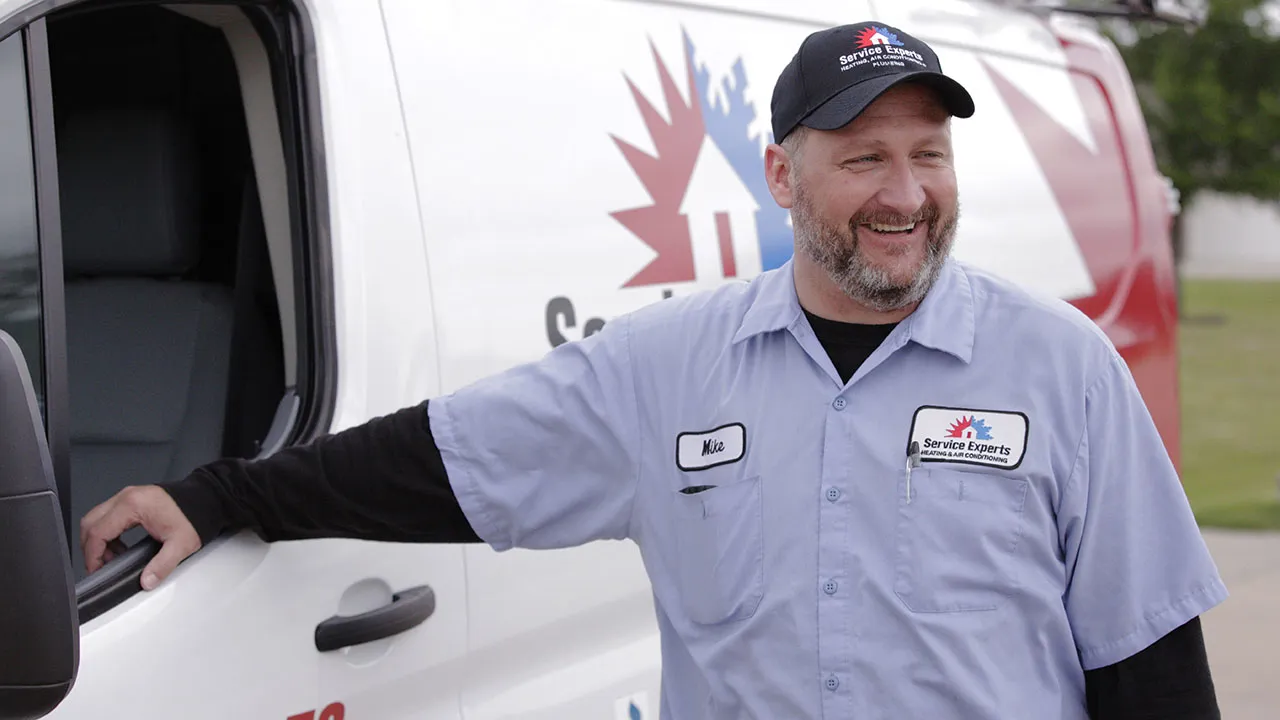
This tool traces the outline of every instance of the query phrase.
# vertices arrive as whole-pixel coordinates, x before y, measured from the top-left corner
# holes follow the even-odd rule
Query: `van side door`
[[[404,376],[432,377],[414,365],[432,341],[429,323],[374,328],[367,317],[386,317],[388,305],[416,305],[426,274],[412,184],[402,122],[377,6],[339,2],[202,6],[0,0],[0,328],[18,338],[41,404],[75,567],[81,626],[79,673],[74,687],[52,718],[128,717],[137,720],[243,717],[283,720],[460,719],[456,674],[466,650],[467,615],[462,548],[331,539],[265,543],[249,531],[222,536],[188,558],[154,591],[141,592],[138,579],[153,550],[137,532],[125,533],[130,550],[88,576],[78,552],[80,515],[127,486],[176,479],[225,453],[254,458],[360,423],[383,411],[418,403],[432,388],[397,381]]]

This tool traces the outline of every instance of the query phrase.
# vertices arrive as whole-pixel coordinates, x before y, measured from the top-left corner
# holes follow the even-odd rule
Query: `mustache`
[[[935,203],[928,203],[911,215],[905,215],[887,208],[879,208],[860,212],[850,220],[850,229],[854,230],[857,226],[867,224],[875,224],[895,226],[902,226],[923,223],[934,224],[941,214]]]

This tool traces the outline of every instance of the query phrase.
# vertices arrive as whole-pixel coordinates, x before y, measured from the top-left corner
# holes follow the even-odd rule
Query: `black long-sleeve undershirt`
[[[288,448],[262,461],[226,459],[199,468],[182,481],[163,485],[206,543],[226,531],[251,529],[266,541],[332,537],[398,542],[447,543],[480,543],[453,493],[422,403],[301,446]],[[1195,618],[1124,662],[1085,672],[1087,710],[1092,720],[1220,720],[1199,618]],[[860,326],[835,323],[810,315],[810,322],[845,382],[892,330],[892,326]]]
[[[470,543],[481,542],[463,513],[447,479],[444,464],[428,426],[426,402],[300,446],[289,447],[263,460],[223,459],[201,467],[179,482],[163,485],[192,523],[204,544],[227,530],[251,529],[266,541],[320,538],[342,538],[415,543]]]

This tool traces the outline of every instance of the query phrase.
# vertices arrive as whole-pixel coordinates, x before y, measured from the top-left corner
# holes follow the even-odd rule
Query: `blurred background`
[[[1211,0],[1173,4],[1196,19],[1192,25],[1099,21],[1125,57],[1142,104],[1161,171],[1171,179],[1182,207],[1172,233],[1180,274],[1183,470],[1187,490],[1202,526],[1280,531],[1280,10],[1277,0]]]
[[[1183,482],[1233,597],[1204,620],[1224,718],[1280,718],[1280,672],[1274,668],[1274,648],[1280,645],[1280,194],[1280,3],[1275,0],[1210,0],[1206,2],[1159,3],[1157,9],[1193,19],[1191,24],[1130,22],[1100,18],[1099,25],[1116,42],[1134,79],[1161,171],[1168,176],[1182,209],[1172,232],[1180,279],[1180,351]]]

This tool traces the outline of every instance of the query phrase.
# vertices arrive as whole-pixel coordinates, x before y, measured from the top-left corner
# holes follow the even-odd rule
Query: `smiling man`
[[[809,134],[808,126],[799,126],[784,141],[786,151],[768,151],[771,190],[782,205],[791,209],[797,249],[801,257],[796,270],[802,305],[872,322],[899,321],[925,297],[943,268],[954,239],[958,215],[957,188],[951,154],[948,111],[932,88],[909,82],[884,92],[850,124],[837,131]],[[971,102],[962,96],[953,100],[955,114],[972,114]],[[807,140],[812,162],[800,163],[801,152]],[[902,161],[892,156],[899,148],[907,148]]]
[[[1217,718],[1217,707],[1197,617],[1227,597],[1166,451],[1124,362],[1099,328],[1066,303],[1039,299],[949,257],[960,213],[949,124],[975,112],[969,93],[943,73],[932,49],[896,28],[864,22],[812,34],[777,80],[765,170],[773,197],[793,215],[795,259],[751,281],[650,306],[609,323],[600,333],[448,395],[259,461],[225,460],[198,469],[179,484],[126,490],[85,516],[81,538],[90,572],[111,556],[107,543],[138,523],[165,544],[143,579],[152,588],[182,559],[222,532],[250,527],[267,540],[342,536],[401,542],[485,542],[496,549],[569,547],[607,538],[637,542],[652,581],[663,650],[663,719],[741,718],[1034,718],[1041,720]]]

